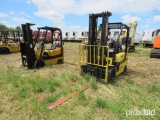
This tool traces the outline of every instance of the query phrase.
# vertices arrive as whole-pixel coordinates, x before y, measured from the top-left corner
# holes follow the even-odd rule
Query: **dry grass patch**
[[[28,70],[21,65],[21,60],[20,53],[16,53],[5,55],[0,55],[0,95],[1,99],[0,104],[0,116],[2,120],[11,119],[31,119],[35,120],[40,119],[52,119],[57,120],[61,119],[70,120],[85,120],[96,119],[100,120],[107,119],[121,120],[127,119],[125,115],[127,110],[131,110],[136,109],[136,110],[147,109],[156,109],[156,116],[128,116],[130,120],[140,119],[138,120],[151,119],[160,119],[160,100],[159,98],[160,94],[160,84],[159,80],[160,76],[159,71],[160,73],[159,67],[160,69],[159,59],[150,59],[148,55],[150,54],[150,48],[144,48],[140,46],[136,47],[136,52],[132,53],[129,53],[128,69],[127,73],[121,75],[116,78],[116,82],[112,84],[103,84],[98,82],[90,76],[86,74],[83,79],[79,74],[78,48],[78,44],[72,43],[65,43],[64,47],[65,63],[61,65],[52,65],[46,66],[42,69],[36,69]],[[74,97],[63,104],[52,110],[48,110],[47,106],[61,98],[76,90],[81,88],[88,83],[91,87],[85,91],[80,93]],[[73,81],[77,83],[73,86],[53,94],[49,98],[50,93],[60,89],[62,87]],[[43,101],[37,103],[37,98],[42,95],[47,95],[48,97]]]

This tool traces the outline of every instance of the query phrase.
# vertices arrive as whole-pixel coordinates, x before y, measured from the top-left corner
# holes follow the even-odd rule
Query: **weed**
[[[81,100],[85,100],[86,98],[85,93],[83,91],[78,94],[78,99]]]
[[[134,84],[134,81],[130,79],[126,79],[125,81],[129,84]]]
[[[35,82],[37,83],[33,86],[32,87],[34,93],[39,93],[44,91],[43,84],[39,82]]]
[[[152,84],[147,86],[148,93],[157,93],[155,92],[160,93],[160,86]]]
[[[87,114],[87,116],[86,114],[84,119],[87,120],[93,120],[94,118],[92,114]]]
[[[0,81],[0,89],[2,87],[3,83],[4,82]]]
[[[68,77],[70,80],[70,81],[74,82],[80,79],[78,77],[76,74],[69,74]]]
[[[121,114],[125,113],[122,103],[120,102],[114,103],[116,102],[112,103],[110,101],[109,107],[112,109],[113,113],[117,114]]]
[[[18,88],[17,93],[18,91],[18,96],[22,98],[25,98],[28,94],[28,88],[25,86],[21,86],[23,87]]]
[[[0,107],[0,112],[1,114],[4,110],[4,108]]]
[[[84,74],[84,78],[88,81],[90,80],[91,76],[89,73],[85,73],[87,74]]]
[[[97,79],[93,77],[92,78],[90,84],[91,88],[96,90],[98,88],[97,85]]]
[[[67,78],[65,73],[63,73],[59,76],[62,80],[63,78],[63,81],[67,81]]]
[[[60,86],[60,82],[56,80],[50,79],[48,79],[46,83],[46,88],[51,92],[55,91],[55,87],[56,87]]]
[[[144,73],[142,73],[141,76],[141,78],[147,78],[147,75]]]
[[[95,101],[96,105],[96,107],[105,108],[107,107],[107,103],[106,100],[100,97],[97,97]]]
[[[50,102],[55,102],[60,96],[60,94],[55,94],[46,98],[47,102],[52,103]]]

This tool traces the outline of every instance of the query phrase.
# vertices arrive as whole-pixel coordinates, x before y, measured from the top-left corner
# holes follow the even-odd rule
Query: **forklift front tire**
[[[45,64],[43,60],[39,60],[35,62],[34,65],[35,68],[42,68],[46,65]]]
[[[114,82],[116,75],[116,70],[113,66],[113,68],[109,68],[108,75],[108,79],[109,83],[110,83]]]

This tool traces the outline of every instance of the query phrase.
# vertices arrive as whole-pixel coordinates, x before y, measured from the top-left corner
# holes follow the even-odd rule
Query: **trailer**
[[[65,33],[61,33],[65,36],[61,39],[63,39],[63,41],[69,41],[71,39],[71,35],[70,32],[63,32]]]
[[[144,30],[146,31],[142,31],[142,40],[141,41],[144,46],[151,45],[153,45],[153,41],[154,43],[153,38],[154,33],[152,32],[155,30]]]
[[[136,33],[134,43],[136,45],[140,44],[142,36],[140,33]]]

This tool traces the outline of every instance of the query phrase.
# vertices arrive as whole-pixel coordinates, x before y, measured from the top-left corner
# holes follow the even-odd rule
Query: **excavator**
[[[160,29],[156,29],[158,30],[154,30],[152,34],[153,34],[154,38],[153,48],[151,48],[150,58],[160,58]]]
[[[34,24],[28,23],[20,25],[22,26],[23,37],[24,41],[20,43],[21,47],[21,51],[22,65],[27,67],[28,69],[37,68],[41,68],[45,66],[45,65],[54,64],[62,64],[64,61],[64,54],[62,40],[62,34],[61,29],[54,27],[49,27],[47,26],[38,28],[38,32],[37,33],[36,38],[33,39],[33,36],[31,26],[36,25]],[[43,40],[39,41],[38,42],[39,36],[39,34],[42,32],[40,31],[45,31],[46,33]],[[47,43],[46,45],[46,41],[47,33],[50,32],[51,32],[51,36],[52,35],[50,43]],[[59,33],[60,36],[56,36],[58,37],[57,39],[53,39],[54,33],[55,31],[59,31],[60,35]]]
[[[10,53],[19,52],[20,50],[20,36],[19,31],[0,31],[1,35],[0,33],[0,54],[6,54]]]
[[[88,42],[88,32],[84,31],[83,33],[82,31],[82,36],[83,36],[82,40],[82,44],[87,44]]]
[[[109,18],[112,14],[113,13],[106,11],[108,12],[104,12],[95,14],[89,14],[89,27],[88,44],[86,45],[79,45],[79,57],[80,69],[80,73],[83,77],[85,74],[89,74],[93,76],[98,80],[104,83],[106,83],[113,82],[116,76],[126,71],[127,70],[128,50],[128,42],[127,42],[129,38],[129,28],[127,25],[120,22],[113,23],[109,23]],[[113,30],[111,29],[116,29],[120,30],[120,33],[122,33],[122,29],[124,29],[128,32],[126,32],[126,36],[123,38],[125,42],[125,47],[126,48],[122,49],[122,45],[120,43],[120,35],[119,35],[117,40],[113,39],[109,39],[110,30]],[[98,19],[102,20],[100,26],[101,26],[101,33],[97,33],[100,31],[97,30],[98,26]],[[100,41],[97,40],[98,34],[100,37]]]
[[[135,50],[135,43],[134,45],[136,31],[137,25],[137,21],[131,23],[129,24],[130,32],[132,28],[132,33],[131,40],[130,40],[128,52],[134,52]]]

